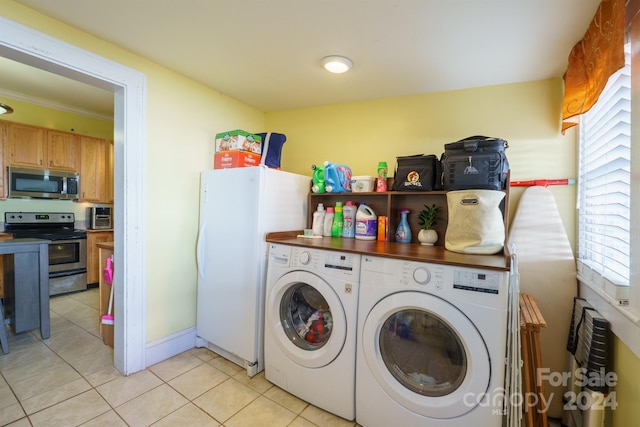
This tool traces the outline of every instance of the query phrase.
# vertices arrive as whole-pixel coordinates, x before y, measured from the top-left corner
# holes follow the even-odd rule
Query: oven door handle
[[[66,271],[57,272],[53,272],[49,273],[49,278],[56,278],[69,276],[81,274],[86,273],[86,268],[80,268],[82,269],[64,270]]]

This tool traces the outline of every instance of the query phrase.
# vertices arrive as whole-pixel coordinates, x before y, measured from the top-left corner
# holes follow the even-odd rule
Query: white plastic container
[[[343,228],[342,237],[347,238],[355,238],[355,228],[357,208],[354,201],[347,201],[343,209]]]
[[[318,203],[317,210],[313,214],[313,220],[312,225],[313,235],[322,236],[324,232],[324,223],[325,211],[324,207],[322,203]]]
[[[375,177],[371,176],[353,176],[351,182],[352,192],[373,192],[375,187]]]
[[[361,203],[357,211],[356,216],[355,239],[364,240],[377,240],[377,217],[373,210],[363,203]]]

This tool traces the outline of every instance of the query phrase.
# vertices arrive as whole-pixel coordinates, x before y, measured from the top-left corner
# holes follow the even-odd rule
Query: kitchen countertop
[[[113,250],[114,246],[114,242],[100,242],[96,243],[96,245],[98,248],[107,249]]]
[[[330,250],[406,260],[420,262],[453,265],[465,267],[505,271],[510,271],[510,257],[502,253],[494,255],[478,255],[464,254],[448,251],[442,246],[424,246],[417,243],[410,244],[372,240],[361,240],[357,239],[332,237],[312,238],[295,237],[304,233],[301,229],[297,231],[275,232],[266,234],[266,242],[275,243],[326,250]]]

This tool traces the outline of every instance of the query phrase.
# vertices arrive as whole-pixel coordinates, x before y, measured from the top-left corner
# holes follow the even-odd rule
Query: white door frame
[[[146,76],[139,72],[4,18],[0,17],[0,56],[114,92],[114,235],[115,239],[114,254],[115,273],[114,284],[115,308],[114,365],[125,376],[146,368],[145,354],[146,330],[146,270],[145,225],[144,221],[145,205],[146,89]]]

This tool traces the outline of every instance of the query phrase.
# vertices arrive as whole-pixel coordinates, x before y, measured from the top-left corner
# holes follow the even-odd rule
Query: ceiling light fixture
[[[14,112],[13,108],[5,104],[1,103],[0,104],[0,115],[3,114],[10,114]]]
[[[341,56],[333,55],[335,56],[328,56],[322,59],[322,64],[324,68],[328,71],[332,73],[343,73],[349,70],[353,65],[352,61],[348,58]]]

